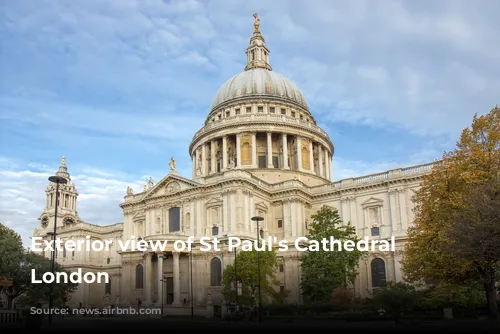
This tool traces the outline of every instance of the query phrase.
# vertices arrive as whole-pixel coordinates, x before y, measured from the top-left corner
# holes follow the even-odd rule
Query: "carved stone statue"
[[[131,187],[127,186],[126,194],[129,195],[133,195],[133,191]]]
[[[152,188],[154,186],[154,182],[151,176],[148,181],[148,188]]]
[[[172,157],[169,164],[170,169],[170,173],[172,173],[177,174],[178,172],[176,166],[176,162],[174,158],[175,157]]]

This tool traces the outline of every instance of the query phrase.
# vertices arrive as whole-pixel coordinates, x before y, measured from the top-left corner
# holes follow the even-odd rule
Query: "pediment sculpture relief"
[[[179,183],[177,182],[170,182],[166,187],[166,193],[172,193],[180,191],[181,187]]]

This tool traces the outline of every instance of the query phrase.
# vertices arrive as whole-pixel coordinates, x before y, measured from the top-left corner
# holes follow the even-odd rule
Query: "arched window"
[[[213,258],[211,261],[210,265],[211,271],[211,286],[220,286],[221,284],[222,272],[221,274],[222,269],[222,265],[220,259],[218,258]]]
[[[110,295],[111,293],[111,281],[107,281],[109,282],[105,283],[105,295]]]
[[[136,266],[136,280],[135,285],[136,289],[143,289],[143,266],[140,264]]]
[[[386,275],[385,264],[384,260],[383,260],[379,258],[376,258],[372,260],[371,264],[372,286],[373,287],[381,287],[386,281]]]

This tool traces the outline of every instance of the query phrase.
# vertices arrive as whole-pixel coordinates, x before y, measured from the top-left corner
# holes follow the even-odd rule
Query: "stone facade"
[[[250,218],[256,215],[264,217],[260,225],[262,235],[293,241],[298,237],[307,235],[310,218],[323,204],[337,208],[344,222],[354,225],[359,236],[374,239],[389,239],[394,235],[396,242],[396,252],[373,253],[359,264],[359,272],[354,289],[359,296],[368,296],[373,288],[385,280],[402,281],[400,260],[407,230],[413,221],[411,196],[419,186],[421,177],[430,171],[432,163],[333,182],[331,162],[335,149],[327,133],[318,126],[301,93],[289,80],[280,75],[270,75],[269,53],[257,23],[247,51],[247,64],[244,72],[229,80],[218,92],[204,126],[194,136],[189,148],[192,164],[192,179],[178,175],[173,157],[170,164],[170,173],[155,184],[152,179],[139,194],[128,188],[122,204],[124,222],[107,226],[92,225],[80,220],[76,210],[77,191],[71,182],[61,188],[58,236],[64,240],[84,238],[88,235],[97,239],[125,240],[135,237],[145,240],[187,240],[191,235],[195,238],[235,236],[244,239],[257,239],[257,226]],[[80,267],[85,271],[107,271],[111,277],[111,284],[81,284],[69,302],[72,306],[136,305],[140,298],[144,307],[165,304],[165,314],[186,314],[190,312],[192,300],[197,314],[212,316],[222,310],[225,304],[221,292],[220,279],[225,266],[234,262],[234,253],[224,249],[219,252],[200,252],[195,249],[191,252],[178,253],[170,249],[166,253],[112,250],[107,253],[82,252],[75,254],[58,254],[57,261],[70,270]],[[301,303],[299,253],[292,245],[287,252],[279,252],[279,289],[290,290],[289,303]],[[50,238],[46,233],[53,229],[55,188],[50,184],[47,189],[47,202],[34,235]],[[70,179],[64,159],[57,174]]]

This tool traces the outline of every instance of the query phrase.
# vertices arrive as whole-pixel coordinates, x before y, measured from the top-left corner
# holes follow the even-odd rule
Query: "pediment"
[[[265,213],[269,212],[268,211],[268,206],[263,202],[258,202],[260,203],[256,203],[255,206],[256,210],[261,211]]]
[[[208,207],[221,206],[222,204],[222,200],[220,198],[212,197],[206,203],[205,205],[208,209]]]
[[[149,198],[173,194],[189,189],[195,188],[199,186],[199,184],[193,181],[175,174],[169,174],[148,190],[144,198],[146,199]]]
[[[382,206],[383,204],[383,200],[373,197],[370,198],[362,203],[363,208],[364,207],[377,206]]]
[[[145,215],[145,210],[142,210],[138,212],[132,217],[133,221],[145,220],[146,216]]]

